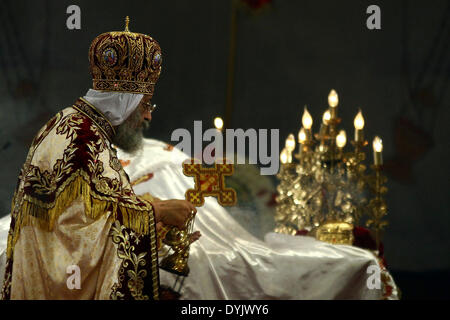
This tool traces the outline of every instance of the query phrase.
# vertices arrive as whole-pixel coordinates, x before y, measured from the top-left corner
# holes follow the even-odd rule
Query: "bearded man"
[[[161,70],[161,50],[157,42],[149,36],[128,31],[128,17],[125,31],[104,33],[95,38],[89,50],[90,70],[93,80],[93,89],[69,107],[56,114],[38,133],[32,143],[25,163],[20,173],[12,204],[10,229],[8,235],[6,271],[2,291],[2,299],[159,299],[158,232],[172,226],[183,228],[190,216],[196,213],[196,207],[184,200],[163,200],[156,199],[151,202],[135,195],[128,177],[117,157],[114,145],[130,153],[136,152],[141,146],[144,128],[148,127],[154,107],[150,102]]]

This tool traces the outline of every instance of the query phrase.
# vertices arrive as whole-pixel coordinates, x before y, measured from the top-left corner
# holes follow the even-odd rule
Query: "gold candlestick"
[[[345,147],[347,139],[346,136],[346,132],[343,130],[342,129],[336,137],[336,145],[338,149],[337,159],[343,158],[342,157],[343,148]]]
[[[339,101],[338,95],[336,91],[333,89],[332,89],[329,94],[328,99],[328,103],[330,107],[330,111],[331,119],[333,119],[337,118],[337,108]]]
[[[358,142],[363,142],[364,140],[363,130],[364,126],[364,118],[363,118],[361,110],[360,109],[357,115],[356,115],[354,120],[355,134],[355,141]]]
[[[376,166],[380,166],[383,164],[382,151],[383,147],[382,144],[382,140],[377,136],[376,136],[373,141],[374,160],[374,165]]]
[[[280,161],[282,165],[282,166],[286,164],[287,162],[288,164],[289,157],[288,152],[285,147],[280,154]]]
[[[285,142],[285,149],[287,153],[287,161],[288,163],[292,163],[292,154],[295,149],[295,139],[293,134],[289,134],[289,135]]]
[[[306,134],[304,128],[302,127],[299,132],[298,135],[298,140],[299,148],[298,152],[295,157],[298,159],[301,159],[301,156],[303,151],[304,145],[306,141]]]
[[[304,107],[304,112],[302,118],[302,124],[305,132],[306,140],[307,141],[308,141],[312,140],[312,136],[311,129],[313,122],[312,118],[310,114],[307,109],[307,106]]]
[[[375,173],[375,176],[371,178],[372,190],[375,196],[368,204],[369,213],[369,218],[366,222],[366,226],[371,228],[375,231],[376,245],[378,251],[381,239],[381,232],[388,224],[387,220],[383,220],[387,213],[387,205],[382,195],[387,192],[387,188],[384,185],[386,181],[386,177],[381,174],[382,165],[376,165],[375,163],[372,167]]]
[[[328,125],[331,118],[331,114],[329,109],[325,111],[322,118],[322,122],[319,133],[319,139],[322,140],[324,139],[328,132]]]

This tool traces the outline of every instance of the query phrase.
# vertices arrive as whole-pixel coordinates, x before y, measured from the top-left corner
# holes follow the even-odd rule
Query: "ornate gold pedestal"
[[[354,240],[353,231],[353,225],[345,222],[329,222],[320,226],[316,231],[316,239],[330,243],[335,244],[341,244],[352,245]]]

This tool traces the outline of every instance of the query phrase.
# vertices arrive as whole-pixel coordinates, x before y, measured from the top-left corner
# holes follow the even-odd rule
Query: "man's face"
[[[149,106],[151,103],[151,96],[149,95],[144,95],[144,96],[139,104],[137,108],[140,109],[141,115],[141,120],[142,118],[141,124],[145,130],[146,129],[148,128],[152,117]]]
[[[149,106],[151,97],[150,95],[144,95],[144,96],[134,112],[121,124],[115,128],[116,130],[116,134],[113,140],[113,144],[126,152],[133,154],[141,148],[143,140],[143,131],[149,127],[152,118]]]

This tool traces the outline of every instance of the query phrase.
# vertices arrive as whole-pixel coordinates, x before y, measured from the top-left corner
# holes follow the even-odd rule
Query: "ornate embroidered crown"
[[[93,89],[98,90],[148,94],[153,95],[154,90],[154,86],[159,77],[161,70],[161,50],[159,44],[150,36],[138,33],[130,32],[128,28],[129,22],[128,15],[125,20],[125,31],[103,33],[95,38],[90,47],[89,52],[90,72],[93,78]]]

